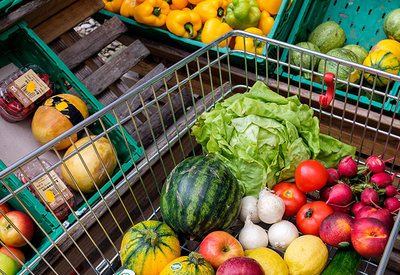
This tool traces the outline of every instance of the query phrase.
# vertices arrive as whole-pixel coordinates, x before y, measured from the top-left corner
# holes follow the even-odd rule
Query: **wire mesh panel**
[[[26,263],[20,262],[23,267],[20,274],[40,274],[44,273],[69,274],[113,274],[120,268],[120,248],[123,235],[133,225],[145,220],[162,220],[160,212],[160,194],[165,179],[176,165],[189,156],[206,154],[204,149],[191,134],[191,129],[201,114],[212,109],[217,102],[221,102],[234,94],[247,92],[257,82],[264,83],[277,93],[286,97],[294,95],[304,104],[309,106],[318,120],[320,133],[331,136],[356,148],[356,160],[362,164],[369,155],[380,155],[386,159],[393,158],[387,167],[388,172],[396,172],[398,168],[399,124],[395,114],[374,110],[370,106],[361,105],[358,100],[349,102],[347,95],[352,94],[358,99],[362,90],[366,89],[398,103],[398,98],[369,87],[364,87],[364,74],[370,74],[375,78],[388,78],[387,86],[400,81],[400,77],[280,42],[240,31],[233,31],[187,57],[119,99],[111,105],[105,107],[52,141],[29,154],[0,172],[3,195],[0,203],[8,202],[26,214],[33,220],[35,231],[33,238],[23,238],[27,245],[22,248],[28,257]],[[351,82],[350,76],[346,79],[333,78],[332,86],[345,92],[345,97],[334,97],[323,109],[319,103],[320,95],[325,93],[325,89],[316,89],[313,84],[314,80],[321,78],[321,87],[325,87],[324,75],[309,69],[279,60],[279,54],[286,50],[290,55],[298,51],[303,59],[310,55],[313,62],[318,58],[323,62],[334,62],[337,72],[344,67],[357,70],[358,80]],[[111,132],[121,130],[126,121],[132,121],[136,131],[133,137],[144,151],[144,156],[136,160],[123,130],[124,141],[118,140],[119,149],[123,148],[133,164],[128,170],[124,168],[114,147],[110,145],[109,154],[103,158],[100,143],[115,144]],[[277,58],[263,57],[246,52],[243,59],[240,51],[241,68],[231,66],[232,60],[237,65],[238,51],[229,50],[219,51],[218,44],[233,39],[252,39],[253,44],[264,43],[268,47],[276,47]],[[363,259],[358,274],[383,274],[400,227],[400,222],[396,221],[388,244],[382,259]],[[34,190],[38,198],[59,223],[51,229],[47,229],[40,217],[32,214],[32,209],[24,199],[23,194]],[[280,70],[311,73],[311,85],[307,88],[291,84],[291,78],[272,79],[265,70],[272,63]],[[54,201],[47,194],[39,191],[34,183],[43,177],[47,178],[53,195],[57,193],[73,216],[68,219],[59,219],[50,204]],[[74,145],[70,154],[55,149],[56,145],[66,139],[71,139],[77,133],[81,139],[85,138],[82,143]],[[55,182],[54,173],[59,174],[62,181],[68,181],[76,200],[75,204],[68,203],[69,199]],[[199,241],[191,241],[179,236],[183,255],[198,249]],[[39,172],[32,176],[27,175],[26,167],[34,162],[39,163]],[[109,127],[105,126],[102,119],[105,115],[112,115],[117,123]],[[47,165],[43,159],[49,152],[57,157],[57,161]],[[89,126],[95,123],[103,129],[102,133],[92,134]],[[81,173],[75,174],[76,165],[67,165],[73,160],[81,165]],[[242,225],[238,224],[231,229],[232,234],[237,235]],[[98,199],[92,202],[87,199],[93,193],[98,193]],[[116,178],[112,177],[116,167],[123,176]],[[117,116],[117,109],[124,109],[126,116]],[[23,175],[26,180],[19,185],[15,184]],[[99,178],[112,183],[104,187]],[[94,166],[101,171],[100,175],[91,170]],[[14,222],[5,215],[6,220],[15,228]],[[334,254],[336,248],[330,247],[330,256]],[[90,157],[85,153],[90,149],[92,153]],[[82,175],[87,177],[83,185]]]

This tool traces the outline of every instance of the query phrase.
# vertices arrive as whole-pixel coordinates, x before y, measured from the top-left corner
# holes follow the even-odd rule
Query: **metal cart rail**
[[[28,242],[28,247],[32,252],[33,257],[24,264],[20,274],[41,274],[51,271],[57,274],[68,274],[73,271],[77,274],[112,274],[120,268],[120,244],[123,234],[134,224],[143,220],[155,219],[160,220],[159,198],[164,178],[183,158],[205,153],[190,135],[190,128],[200,114],[213,107],[215,103],[235,93],[248,91],[256,80],[261,80],[278,93],[286,96],[297,95],[302,102],[309,105],[319,119],[321,132],[332,136],[357,148],[357,160],[361,163],[371,154],[379,155],[389,158],[393,157],[389,171],[396,172],[400,161],[397,157],[400,143],[400,125],[395,112],[390,114],[375,110],[370,106],[361,106],[358,101],[347,103],[347,97],[338,99],[334,98],[327,108],[321,108],[318,102],[321,91],[312,84],[305,89],[300,82],[293,86],[290,78],[280,77],[279,70],[285,70],[289,75],[309,72],[313,75],[323,77],[320,73],[290,64],[290,57],[288,62],[281,62],[279,58],[285,50],[290,54],[297,51],[302,53],[302,58],[308,54],[315,58],[321,58],[321,63],[331,59],[341,66],[346,66],[360,70],[363,76],[366,72],[382,77],[386,77],[393,82],[400,82],[400,77],[367,67],[301,48],[285,43],[241,31],[232,31],[210,44],[198,50],[162,73],[121,97],[112,104],[102,109],[52,141],[29,154],[0,172],[0,181],[9,194],[1,199],[0,203],[15,199],[34,221],[36,228],[48,243],[46,247],[39,249],[36,241]],[[108,190],[101,192],[99,200],[90,205],[82,191],[78,192],[86,206],[75,212],[69,205],[73,222],[59,221],[60,234],[54,239],[44,228],[40,221],[30,214],[30,208],[19,198],[19,194],[30,186],[32,182],[60,166],[71,156],[64,158],[63,153],[56,150],[55,145],[77,133],[87,137],[91,134],[88,126],[94,123],[102,125],[104,131],[77,150],[80,151],[101,137],[111,140],[109,133],[116,129],[122,129],[122,123],[132,119],[139,138],[138,143],[143,147],[138,128],[146,124],[152,133],[153,141],[145,150],[142,158],[135,162],[125,137],[126,148],[134,163],[133,168],[122,172],[122,176],[117,182],[113,182]],[[379,264],[369,259],[364,259],[358,274],[384,274],[400,226],[400,222],[397,218],[386,248]],[[220,42],[246,38],[254,39],[254,43],[265,43],[269,50],[266,56],[256,55],[246,52],[216,47]],[[23,172],[21,167],[37,159],[42,164],[43,172],[18,188],[9,187],[7,179],[17,171]],[[351,92],[360,95],[361,89],[366,89],[396,103],[396,109],[399,101],[397,96],[388,95],[389,82],[384,92],[365,86],[362,77],[359,85],[335,78],[334,85],[344,82],[346,95]],[[172,115],[172,126],[166,126],[161,110],[163,106],[168,106],[173,110],[171,100],[174,96],[182,99],[189,95],[190,100],[184,106],[182,116]],[[46,169],[40,158],[49,151],[60,159],[50,167]],[[197,249],[198,243],[181,239],[182,254]],[[116,119],[117,123],[109,128],[105,127],[101,119],[110,112]],[[245,73],[244,80],[239,83],[231,64],[242,66]],[[278,72],[274,77],[264,71],[271,63],[275,65]],[[117,117],[116,108],[126,108],[130,114],[125,117]],[[138,109],[132,110],[129,104],[133,99],[141,103]],[[146,92],[153,94],[150,100],[145,101],[141,95]],[[161,123],[158,130],[151,127],[157,117]],[[155,84],[162,82],[162,88],[155,90]],[[86,241],[80,242],[83,237]],[[112,181],[111,175],[107,177]],[[121,169],[121,163],[117,165]]]

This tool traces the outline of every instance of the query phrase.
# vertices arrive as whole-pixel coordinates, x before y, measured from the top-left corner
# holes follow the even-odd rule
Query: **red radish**
[[[338,167],[338,171],[341,176],[348,177],[353,177],[357,174],[358,168],[357,163],[353,160],[352,156],[347,156],[339,163]]]
[[[371,188],[367,188],[363,190],[360,196],[361,202],[365,205],[369,206],[376,205],[379,201],[379,195],[376,190],[375,190]]]
[[[397,198],[393,197],[389,197],[385,199],[383,204],[384,208],[388,209],[390,212],[397,215],[399,211],[400,207],[400,202]]]
[[[328,179],[327,184],[328,186],[332,186],[336,184],[337,184],[338,181],[340,177],[339,171],[333,168],[329,168],[328,170],[327,168],[328,175]]]
[[[322,200],[326,202],[328,200],[330,191],[331,189],[331,187],[327,186],[325,186],[321,188],[319,192],[320,198]]]
[[[353,197],[353,194],[351,189],[347,184],[343,183],[338,183],[332,187],[329,193],[329,197],[327,201],[325,202],[329,205],[338,206],[348,206],[348,205],[351,201]]]
[[[385,187],[385,196],[389,197],[393,197],[400,194],[397,189],[393,186],[391,185],[389,185]]]
[[[384,172],[386,168],[385,166],[385,162],[387,162],[393,160],[394,158],[389,159],[385,161],[380,157],[378,156],[373,155],[373,156],[368,157],[365,163],[365,166],[367,166],[368,170],[375,174],[378,173]]]
[[[354,203],[351,208],[350,213],[351,211],[351,215],[355,216],[359,210],[365,206],[362,202],[359,201],[359,202]]]
[[[370,182],[375,184],[383,188],[393,183],[395,176],[396,178],[397,173],[392,175],[390,175],[384,172],[382,172],[373,175],[370,180]]]

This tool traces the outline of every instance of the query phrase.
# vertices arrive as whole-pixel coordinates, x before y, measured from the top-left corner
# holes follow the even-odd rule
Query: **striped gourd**
[[[165,222],[174,229],[174,231],[180,235],[193,239],[198,237],[202,238],[212,231],[228,229],[235,221],[238,216],[240,210],[241,194],[239,185],[237,180],[231,171],[221,162],[213,158],[202,156],[195,156],[186,159],[177,165],[168,176],[162,189],[160,202],[161,214]]]
[[[215,273],[214,269],[210,263],[200,254],[196,252],[192,252],[187,256],[182,256],[172,261],[166,266],[165,266],[160,275],[214,275]]]
[[[364,61],[363,65],[367,66],[397,75],[400,69],[400,62],[393,53],[386,50],[377,50],[370,53]],[[379,75],[376,79],[376,86],[380,87],[388,85],[388,78]],[[366,72],[364,75],[365,79],[371,84],[373,84],[375,79],[376,75],[372,74]]]
[[[158,275],[167,264],[180,256],[181,251],[179,241],[172,229],[167,225],[159,221],[151,220],[138,223],[129,229],[123,237],[121,245],[121,260],[123,267],[134,271],[136,275]]]

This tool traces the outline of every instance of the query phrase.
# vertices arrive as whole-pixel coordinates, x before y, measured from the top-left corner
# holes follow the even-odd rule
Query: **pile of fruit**
[[[0,240],[5,245],[0,248],[0,270],[4,272],[8,275],[16,275],[22,267],[22,263],[26,263],[25,255],[21,248],[27,245],[26,240],[17,231],[21,232],[28,241],[31,241],[34,235],[35,229],[34,231],[35,225],[30,216],[20,211],[15,210],[6,202],[0,205]],[[9,220],[18,228],[18,231],[12,226],[8,220]],[[2,215],[5,215],[8,219],[7,219]]]
[[[270,32],[274,23],[274,18],[278,13],[283,1],[284,0],[171,0],[167,1],[159,0],[102,0],[105,4],[104,10],[119,14],[125,17],[131,17],[139,23],[154,27],[165,29],[174,34],[180,37],[197,40],[207,44],[213,41],[233,29],[237,29],[260,35],[267,36]],[[255,45],[253,39],[239,39],[230,43],[231,38],[229,38],[228,44],[237,50],[245,50],[254,53],[261,54],[265,43],[259,43]],[[219,44],[220,47],[226,47],[227,43],[224,41]],[[288,9],[289,9],[293,0],[291,0]]]
[[[400,24],[400,8],[387,13],[383,22],[383,29],[388,38],[378,42],[370,49],[366,49],[359,45],[353,44],[345,45],[346,35],[342,27],[334,21],[330,21],[324,22],[316,27],[311,33],[306,41],[298,42],[296,46],[323,53],[338,58],[363,65],[397,75],[400,71],[400,38],[398,31]],[[293,50],[290,57],[291,64],[298,66],[302,66],[303,69],[314,70],[323,75],[328,72],[338,76],[337,78],[346,82],[358,84],[363,76],[365,80],[364,85],[368,87],[374,86],[378,89],[390,84],[388,77],[379,76],[366,72],[364,74],[360,71],[354,68],[338,64],[331,60],[325,61],[307,54],[302,54]],[[346,89],[346,83],[337,82],[336,89]],[[311,79],[311,73],[303,71],[302,76],[306,79]],[[322,76],[319,80],[322,81]]]
[[[381,256],[386,246],[393,224],[400,207],[397,190],[393,185],[394,175],[385,172],[385,161],[376,156],[371,156],[364,165],[357,165],[353,156],[344,157],[336,167],[327,169],[318,161],[311,159],[302,162],[296,167],[294,182],[280,182],[271,189],[265,188],[260,191],[257,197],[241,195],[238,182],[231,170],[220,161],[207,156],[195,156],[186,159],[176,166],[166,179],[161,193],[160,208],[163,221],[143,221],[133,226],[124,236],[121,246],[121,260],[124,268],[132,270],[137,274],[157,275],[178,274],[234,274],[245,275],[282,274],[356,274],[363,257],[367,258]],[[178,237],[200,242],[198,251],[182,257]],[[337,251],[332,260],[328,264],[328,247],[336,247]],[[313,194],[320,194],[320,198],[313,197]]]

